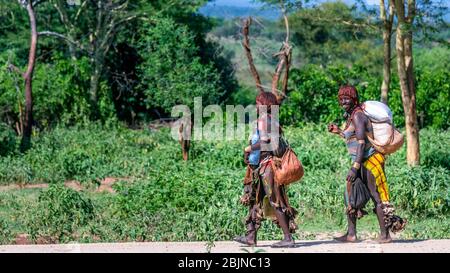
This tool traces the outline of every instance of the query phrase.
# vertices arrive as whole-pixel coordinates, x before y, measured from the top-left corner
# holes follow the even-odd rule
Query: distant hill
[[[230,19],[238,17],[243,17],[254,16],[261,17],[268,20],[274,21],[279,19],[281,15],[280,11],[276,9],[263,9],[257,6],[238,6],[218,4],[210,2],[204,6],[200,8],[199,12],[206,16],[213,17],[217,18]],[[379,5],[370,3],[374,1],[368,1],[367,7],[374,10],[378,13]],[[322,2],[331,1],[329,0],[317,0],[305,5],[308,6],[316,5]],[[355,0],[341,0],[348,5],[355,4]],[[450,14],[444,14],[444,19],[446,22],[450,22]],[[359,6],[357,10],[361,11]]]
[[[199,12],[206,16],[226,19],[230,19],[238,17],[246,17],[250,16],[261,17],[265,19],[274,21],[280,18],[280,12],[275,9],[262,9],[258,7],[241,7],[237,6],[215,5],[213,2],[212,4],[208,4],[200,8]]]

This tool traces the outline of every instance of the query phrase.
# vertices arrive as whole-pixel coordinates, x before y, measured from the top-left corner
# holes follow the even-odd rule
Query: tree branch
[[[15,72],[19,74],[23,77],[25,77],[25,73],[21,71],[18,67],[11,63],[8,63],[7,68],[9,72]]]
[[[250,16],[248,19],[244,20],[244,24],[242,32],[243,36],[243,40],[242,44],[244,48],[251,72],[256,84],[257,89],[261,92],[265,92],[264,88],[262,87],[260,77],[258,73],[254,64],[253,58],[249,42],[249,28],[251,24],[252,20]]]
[[[408,10],[407,21],[412,24],[414,20],[416,13],[416,9],[415,4],[416,6],[415,0],[408,0],[407,7],[408,5]]]
[[[74,28],[74,26],[70,21],[68,17],[68,15],[64,7],[65,3],[63,0],[57,0],[55,4],[54,5],[60,16],[60,19],[61,21],[64,25],[66,29],[66,31],[69,31]]]
[[[48,31],[42,31],[37,34],[40,36],[53,36],[64,40],[78,47],[78,48],[87,52],[92,55],[92,51],[84,47],[83,45],[76,41],[71,40],[71,39],[64,35],[56,32]]]
[[[24,8],[26,8],[28,4],[28,0],[18,0],[19,4]]]
[[[291,49],[290,48],[288,55],[285,55],[286,61],[286,68],[282,83],[282,93],[285,98],[288,91],[288,84],[289,70],[291,65],[292,53]],[[280,103],[281,105],[281,100]]]
[[[371,24],[367,23],[363,23],[359,24],[354,22],[348,21],[341,21],[343,24],[354,27],[358,27],[362,28],[365,27],[369,27],[369,28],[377,30],[378,28],[375,26]],[[334,20],[329,20],[327,21],[334,22],[339,22]]]
[[[107,8],[112,12],[114,12],[116,10],[120,10],[124,8],[126,8],[126,5],[127,7],[129,1],[127,0],[122,3],[120,3],[120,2],[115,5],[115,6],[113,5],[110,7]]]
[[[122,19],[118,21],[118,22],[114,24],[114,27],[116,27],[128,21],[130,21],[140,16],[144,16],[142,15],[135,14],[135,15],[130,16]]]
[[[38,0],[31,2],[33,3],[32,6],[34,7],[42,3],[43,2],[45,2],[45,0]]]
[[[88,1],[86,0],[80,5],[80,6],[75,16],[74,21],[77,22],[79,17],[81,13],[84,9],[86,6]]]
[[[289,24],[285,9],[282,1],[280,1],[282,14],[283,14],[286,31],[286,37],[281,48],[280,52],[279,52],[273,56],[278,56],[279,60],[274,74],[272,80],[272,87],[271,91],[276,97],[279,104],[281,104],[287,93],[288,80],[291,58],[291,52],[292,48],[289,44]],[[281,73],[282,73],[283,69],[285,70],[282,83],[281,92],[277,89]]]
[[[280,75],[282,71],[285,64],[286,59],[284,58],[284,54],[283,56],[280,56],[279,61],[275,70],[275,72],[272,78],[272,87],[271,92],[276,96],[277,100],[280,100],[279,94],[277,91],[278,84]]]
[[[395,9],[393,1],[395,0],[388,0],[389,2],[388,1],[389,7],[389,15],[388,20],[391,26],[392,27],[394,19],[395,13],[394,15]]]
[[[384,0],[380,0],[379,6],[380,8],[380,18],[382,22],[386,22],[386,15],[385,2]]]

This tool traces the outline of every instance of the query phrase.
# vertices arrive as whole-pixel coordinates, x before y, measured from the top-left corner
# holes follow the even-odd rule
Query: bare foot
[[[270,246],[273,248],[287,248],[294,247],[295,245],[295,243],[293,239],[285,239],[281,241],[273,244]]]
[[[238,236],[233,239],[233,240],[242,244],[244,244],[250,246],[256,246],[256,242],[255,241],[247,240],[249,239],[245,236]]]
[[[389,236],[385,237],[379,236],[376,241],[377,243],[381,244],[392,243],[392,238]]]
[[[334,240],[345,243],[353,243],[357,242],[357,238],[355,234],[355,236],[351,236],[347,234],[344,235],[339,237],[334,237]]]

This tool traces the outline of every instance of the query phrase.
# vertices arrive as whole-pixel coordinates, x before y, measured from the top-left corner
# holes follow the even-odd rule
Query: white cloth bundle
[[[365,101],[361,106],[361,107],[367,116],[374,122],[388,122],[392,123],[392,112],[388,106],[381,102],[375,101]]]
[[[370,120],[372,124],[373,130],[374,139],[378,145],[386,145],[391,139],[393,133],[392,122],[392,113],[388,106],[383,103],[376,101],[367,101],[360,105],[366,115]]]
[[[392,153],[396,151],[402,146],[404,139],[400,132],[394,128],[393,121],[392,112],[386,104],[376,101],[365,101],[361,106],[365,114],[371,122],[373,130],[373,139],[369,137],[370,142],[374,145],[375,149],[384,154],[388,154]]]

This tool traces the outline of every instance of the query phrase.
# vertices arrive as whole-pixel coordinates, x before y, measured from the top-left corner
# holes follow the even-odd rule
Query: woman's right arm
[[[342,137],[343,139],[344,137],[344,135],[342,130],[335,124],[332,123],[328,125],[328,131],[331,133],[336,134]]]

